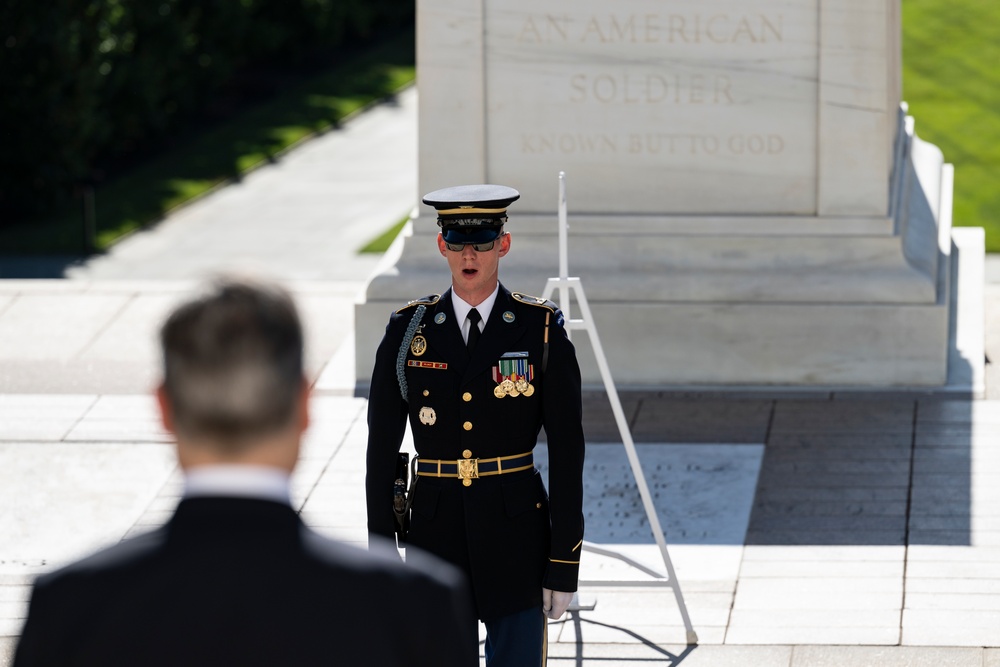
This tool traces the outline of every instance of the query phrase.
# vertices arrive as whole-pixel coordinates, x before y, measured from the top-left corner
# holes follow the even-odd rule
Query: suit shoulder
[[[427,306],[436,304],[440,300],[441,296],[440,294],[432,294],[421,298],[409,301],[405,306],[395,311],[396,314],[400,314],[412,308],[422,305]]]
[[[164,546],[166,538],[166,528],[160,528],[108,547],[54,571],[39,577],[39,582],[43,584],[66,580],[73,580],[79,577],[88,578],[96,574],[122,571],[159,554]]]
[[[374,537],[370,538],[370,546],[368,550],[327,538],[306,527],[304,534],[304,544],[312,556],[332,567],[348,572],[360,579],[371,577],[380,585],[386,584],[391,588],[400,585],[426,585],[453,588],[463,584],[463,576],[456,568],[435,557],[413,548],[408,548],[406,562],[400,560],[395,544],[387,540]]]

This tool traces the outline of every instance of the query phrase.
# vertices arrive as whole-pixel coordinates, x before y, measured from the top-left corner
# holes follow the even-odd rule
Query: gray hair
[[[303,331],[292,297],[278,285],[225,276],[217,280],[204,295],[181,305],[168,318],[160,332],[164,363],[164,388],[173,409],[174,424],[178,434],[185,437],[211,440],[224,448],[238,448],[241,444],[280,430],[290,424],[295,415],[303,379]]]

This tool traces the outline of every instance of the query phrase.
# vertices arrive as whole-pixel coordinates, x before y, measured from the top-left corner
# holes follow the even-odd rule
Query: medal
[[[529,363],[527,352],[511,352],[502,356],[492,371],[494,381],[498,383],[493,393],[497,398],[525,396],[529,397],[534,394],[535,389],[531,382],[533,378],[533,366]]]
[[[516,390],[514,381],[515,367],[513,360],[501,357],[498,363],[499,367],[500,384],[505,394],[516,398],[520,393]]]
[[[524,389],[518,388],[522,395],[529,397],[533,395],[535,391],[535,387],[530,383],[533,378],[533,365],[529,364],[527,358],[517,360],[518,370],[524,384]]]

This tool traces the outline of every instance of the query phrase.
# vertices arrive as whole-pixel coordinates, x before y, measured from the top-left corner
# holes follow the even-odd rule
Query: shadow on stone
[[[971,473],[971,402],[928,399],[871,400],[865,401],[777,402],[770,428],[747,537],[747,545],[894,545],[927,544],[970,545],[970,522],[973,480]]]
[[[674,654],[651,640],[625,627],[608,624],[593,620],[582,618],[579,611],[570,611],[566,619],[560,622],[550,624],[550,628],[568,623],[572,623],[575,633],[575,655],[571,657],[567,656],[550,656],[548,661],[562,663],[570,661],[581,667],[585,662],[585,644],[583,629],[584,624],[597,626],[619,632],[640,643],[649,650],[651,654],[649,658],[635,657],[629,658],[628,661],[637,663],[652,662],[659,664],[678,665],[699,647],[695,645],[688,645],[679,654]]]

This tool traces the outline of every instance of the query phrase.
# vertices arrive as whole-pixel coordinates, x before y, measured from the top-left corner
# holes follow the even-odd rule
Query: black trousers
[[[539,607],[519,612],[491,621],[484,622],[487,632],[485,647],[486,667],[544,667],[547,653],[547,620]]]

